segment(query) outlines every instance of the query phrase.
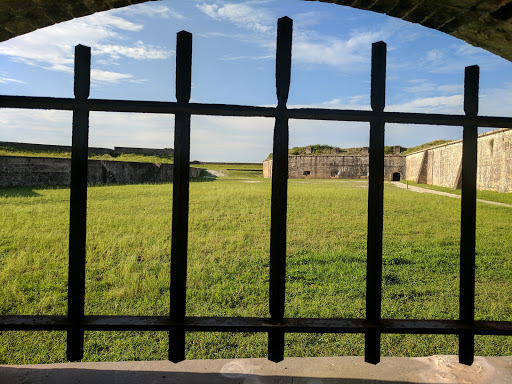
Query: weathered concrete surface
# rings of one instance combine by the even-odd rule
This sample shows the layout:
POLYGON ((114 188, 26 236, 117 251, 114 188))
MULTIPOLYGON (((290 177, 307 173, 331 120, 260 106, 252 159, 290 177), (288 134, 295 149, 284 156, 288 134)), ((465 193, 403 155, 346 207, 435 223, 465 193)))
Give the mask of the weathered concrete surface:
POLYGON ((213 360, 191 360, 176 364, 166 361, 104 363, 79 363, 15 366, 0 366, 0 384, 14 384, 18 383, 31 384, 39 383, 64 384, 72 383, 91 384, 106 383, 129 384, 152 383, 213 384, 224 383, 257 384, 339 384, 434 383, 508 384, 512 382, 512 357, 475 357, 475 363, 470 367, 458 364, 456 356, 433 356, 417 358, 382 358, 382 362, 375 366, 364 362, 362 357, 292 358, 288 358, 276 364, 263 359, 213 360))
MULTIPOLYGON (((70 184, 71 159, 53 158, 9 156, 0 156, 0 187, 13 186, 48 185, 66 185, 70 184)), ((93 184, 117 184, 169 182, 173 180, 173 164, 167 164, 90 160, 88 160, 88 183, 93 184)), ((190 167, 190 178, 199 176, 201 169, 190 167)))
MULTIPOLYGON (((512 61, 512 0, 355 0, 308 0, 339 4, 385 14, 446 33, 501 56, 512 61)), ((154 0, 1 0, 0 5, 0 42, 19 35, 24 34, 43 27, 106 10, 154 0)))
MULTIPOLYGON (((499 129, 479 135, 478 141, 477 164, 477 190, 489 190, 501 192, 512 192, 512 129, 499 129)), ((414 181, 418 183, 435 185, 452 188, 460 188, 461 180, 462 140, 452 142, 434 147, 406 156, 406 168, 407 180, 414 181)))
MULTIPOLYGON (((369 170, 369 157, 367 156, 312 155, 310 156, 288 156, 288 164, 289 178, 296 179, 302 178, 323 179, 335 178, 348 179, 367 179, 369 170)), ((406 166, 406 159, 402 156, 385 156, 384 174, 385 180, 392 180, 395 173, 400 174, 400 179, 405 178, 406 166)), ((273 160, 265 160, 263 164, 263 169, 264 177, 271 178, 272 174, 273 160)))

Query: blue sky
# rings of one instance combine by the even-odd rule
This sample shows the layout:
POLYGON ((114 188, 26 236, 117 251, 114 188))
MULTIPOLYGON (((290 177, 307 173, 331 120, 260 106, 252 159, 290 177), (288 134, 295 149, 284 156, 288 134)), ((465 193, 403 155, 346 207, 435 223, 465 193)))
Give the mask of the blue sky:
MULTIPOLYGON (((0 43, 0 93, 6 95, 73 97, 73 53, 75 44, 92 46, 92 79, 91 98, 174 101, 176 32, 186 30, 193 34, 192 102, 275 106, 275 39, 277 19, 287 15, 294 20, 294 45, 292 55, 292 81, 288 106, 369 109, 371 43, 382 40, 388 44, 387 111, 439 113, 462 113, 464 66, 478 64, 481 68, 480 115, 512 116, 512 63, 442 33, 387 16, 332 4, 295 0, 263 0, 241 1, 194 0, 180 1, 164 0, 100 13, 52 26, 0 43)), ((272 150, 273 119, 192 116, 191 160, 261 162, 272 150)), ((173 147, 173 116, 93 112, 90 119, 90 146, 173 147)), ((0 140, 71 145, 71 112, 0 109, 0 140)), ((347 147, 368 145, 368 124, 356 123, 314 122, 290 120, 290 147, 319 144, 347 147)), ((461 127, 404 126, 389 124, 386 128, 386 145, 412 146, 436 139, 457 139, 461 137, 461 127)))

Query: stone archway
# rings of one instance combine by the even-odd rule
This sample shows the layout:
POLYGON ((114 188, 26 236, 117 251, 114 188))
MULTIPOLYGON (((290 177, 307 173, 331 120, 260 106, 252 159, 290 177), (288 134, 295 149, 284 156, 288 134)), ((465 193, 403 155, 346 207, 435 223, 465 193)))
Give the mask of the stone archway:
MULTIPOLYGON (((512 0, 304 0, 338 4, 385 14, 444 32, 465 41, 470 44, 481 47, 512 62, 512 0)), ((16 36, 47 26, 102 11, 154 0, 2 0, 0 4, 0 41, 4 41, 16 36)))

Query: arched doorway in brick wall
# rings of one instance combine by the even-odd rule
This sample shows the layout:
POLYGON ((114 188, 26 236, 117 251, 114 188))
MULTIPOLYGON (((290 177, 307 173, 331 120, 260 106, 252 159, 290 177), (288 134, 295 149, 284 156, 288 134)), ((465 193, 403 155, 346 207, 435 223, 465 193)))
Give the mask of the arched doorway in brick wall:
MULTIPOLYGON (((512 56, 512 0, 470 0, 466 1, 452 0, 432 0, 428 1, 418 0, 384 0, 372 1, 350 0, 305 0, 309 1, 317 1, 382 13, 446 33, 465 41, 472 45, 478 46, 505 58, 510 61, 512 56)), ((16 36, 30 32, 50 25, 99 12, 154 0, 110 0, 106 1, 67 0, 56 3, 52 0, 28 0, 21 2, 17 0, 3 0, 0 5, 0 41, 4 41, 16 36)))

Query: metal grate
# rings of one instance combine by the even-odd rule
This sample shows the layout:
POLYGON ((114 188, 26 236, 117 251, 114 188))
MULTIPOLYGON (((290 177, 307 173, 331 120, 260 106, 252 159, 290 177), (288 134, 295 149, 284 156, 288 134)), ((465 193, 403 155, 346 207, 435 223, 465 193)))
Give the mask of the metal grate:
POLYGON ((288 109, 286 105, 290 83, 292 38, 292 20, 286 17, 278 20, 276 64, 277 107, 267 107, 190 103, 192 51, 192 35, 184 30, 177 35, 176 102, 136 101, 89 99, 91 49, 80 45, 75 48, 75 98, 0 96, 0 108, 73 110, 68 293, 68 316, 0 316, 0 330, 67 330, 67 359, 73 361, 83 359, 84 330, 123 331, 169 331, 169 359, 175 363, 185 358, 185 332, 203 331, 226 332, 268 332, 268 359, 277 362, 284 358, 284 333, 365 333, 365 361, 376 364, 380 359, 380 334, 386 333, 429 334, 455 334, 459 336, 459 362, 472 365, 474 354, 474 335, 512 335, 512 321, 474 321, 475 272, 476 161, 478 127, 512 128, 512 118, 478 116, 479 67, 466 67, 465 78, 464 115, 385 112, 386 45, 383 41, 372 45, 371 111, 323 109, 288 109), (90 111, 159 113, 175 115, 175 151, 171 254, 170 316, 84 316, 88 132, 90 111), (270 117, 275 119, 273 146, 274 159, 272 184, 269 305, 270 318, 188 317, 185 313, 189 198, 190 120, 192 114, 201 115, 270 117), (366 319, 284 318, 285 281, 289 119, 328 120, 370 122, 367 267, 366 319), (462 194, 460 252, 460 320, 406 320, 381 318, 384 155, 384 128, 387 123, 463 126, 462 194))

